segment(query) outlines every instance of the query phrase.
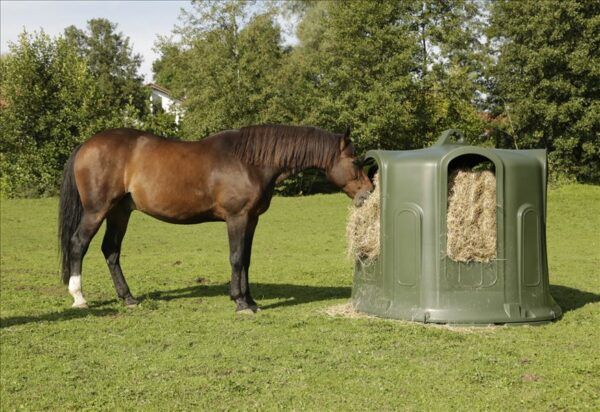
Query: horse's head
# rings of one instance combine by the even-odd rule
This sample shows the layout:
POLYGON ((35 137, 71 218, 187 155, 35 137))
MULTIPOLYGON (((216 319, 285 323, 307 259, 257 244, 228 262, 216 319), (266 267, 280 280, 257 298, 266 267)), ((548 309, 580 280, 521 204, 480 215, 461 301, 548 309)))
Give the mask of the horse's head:
POLYGON ((334 184, 339 187, 350 197, 354 199, 359 197, 365 193, 373 190, 373 184, 363 170, 361 162, 357 159, 354 147, 349 138, 349 128, 344 135, 340 135, 339 147, 340 151, 339 155, 334 163, 326 172, 327 178, 334 184))

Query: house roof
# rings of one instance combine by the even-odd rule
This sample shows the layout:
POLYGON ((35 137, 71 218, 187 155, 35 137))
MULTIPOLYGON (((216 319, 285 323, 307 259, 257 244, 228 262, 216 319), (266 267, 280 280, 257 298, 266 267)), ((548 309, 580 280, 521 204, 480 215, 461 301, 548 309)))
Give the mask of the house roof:
POLYGON ((165 88, 159 85, 152 83, 150 83, 145 86, 147 87, 154 90, 161 92, 169 96, 172 100, 177 102, 181 102, 182 101, 172 96, 171 92, 165 88))

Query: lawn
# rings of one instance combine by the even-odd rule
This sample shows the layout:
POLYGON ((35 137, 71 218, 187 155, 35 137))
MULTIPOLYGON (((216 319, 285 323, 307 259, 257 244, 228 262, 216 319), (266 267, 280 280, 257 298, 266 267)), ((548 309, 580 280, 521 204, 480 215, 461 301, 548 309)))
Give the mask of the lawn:
POLYGON ((71 298, 59 281, 56 236, 57 199, 3 200, 1 205, 0 410, 54 410, 198 410, 277 410, 600 410, 600 186, 569 185, 548 192, 548 245, 551 292, 565 312, 561 320, 542 326, 454 329, 378 319, 333 317, 324 313, 327 308, 347 302, 351 291, 352 265, 345 257, 345 219, 349 200, 341 195, 322 195, 299 198, 276 198, 257 228, 250 282, 263 311, 254 316, 237 315, 226 291, 230 272, 225 225, 215 223, 190 226, 167 225, 135 212, 125 240, 122 265, 133 294, 143 300, 139 308, 127 309, 118 301, 100 250, 101 235, 96 237, 84 262, 83 286, 90 310, 70 310, 71 298))

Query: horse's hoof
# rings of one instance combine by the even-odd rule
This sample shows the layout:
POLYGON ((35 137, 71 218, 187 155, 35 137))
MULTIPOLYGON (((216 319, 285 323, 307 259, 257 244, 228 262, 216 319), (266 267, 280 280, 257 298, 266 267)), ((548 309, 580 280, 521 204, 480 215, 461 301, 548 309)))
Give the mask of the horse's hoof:
POLYGON ((260 312, 262 309, 257 305, 251 305, 250 308, 252 311, 256 313, 256 312, 260 312))
POLYGON ((88 309, 89 307, 86 301, 82 303, 73 303, 72 308, 81 309, 88 309))
POLYGON ((136 307, 139 305, 139 301, 136 299, 132 297, 128 297, 124 299, 125 306, 131 308, 136 307))
POLYGON ((255 313, 255 311, 250 308, 243 308, 245 309, 240 309, 236 310, 236 314, 247 315, 254 315, 255 313))

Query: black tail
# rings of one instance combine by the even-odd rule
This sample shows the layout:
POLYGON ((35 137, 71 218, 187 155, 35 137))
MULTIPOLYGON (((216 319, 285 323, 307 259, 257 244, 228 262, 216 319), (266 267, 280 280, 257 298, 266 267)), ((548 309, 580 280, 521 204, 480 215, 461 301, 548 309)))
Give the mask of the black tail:
POLYGON ((59 218, 58 236, 60 245, 60 253, 62 257, 62 283, 68 284, 70 277, 70 259, 71 239, 78 227, 82 216, 83 209, 80 197, 76 185, 74 173, 74 159, 80 147, 79 145, 73 152, 65 164, 63 174, 63 178, 60 191, 59 218))

